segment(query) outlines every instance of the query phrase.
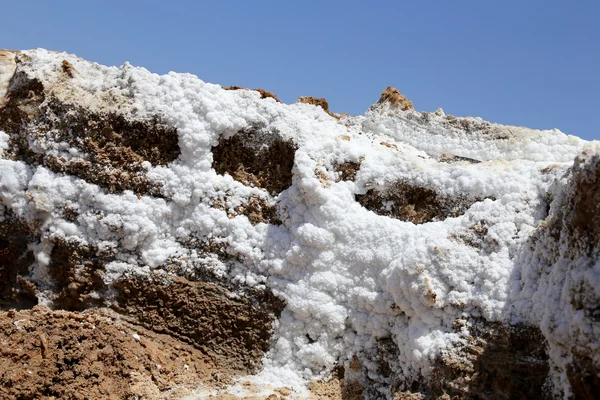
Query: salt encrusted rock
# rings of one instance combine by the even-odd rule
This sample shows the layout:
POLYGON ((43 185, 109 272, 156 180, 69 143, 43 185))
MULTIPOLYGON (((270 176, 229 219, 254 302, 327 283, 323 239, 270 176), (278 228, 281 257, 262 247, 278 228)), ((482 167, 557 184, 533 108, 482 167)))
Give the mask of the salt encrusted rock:
POLYGON ((382 92, 380 98, 375 105, 372 106, 372 109, 377 109, 375 108, 381 107, 387 104, 391 109, 399 109, 403 111, 414 110, 414 107, 411 101, 406 98, 398 89, 389 86, 384 90, 382 92))
MULTIPOLYGON (((447 395, 468 398, 557 397, 592 398, 600 389, 600 260, 600 155, 598 142, 587 142, 560 132, 496 125, 477 118, 415 112, 409 100, 390 87, 364 116, 330 116, 324 99, 304 98, 300 104, 281 104, 265 91, 227 90, 186 74, 155 75, 127 64, 118 68, 90 63, 65 53, 0 51, 0 302, 5 310, 22 307, 25 311, 0 313, 3 341, 19 340, 28 349, 41 349, 33 364, 41 371, 54 353, 49 335, 71 329, 76 337, 89 334, 71 321, 97 320, 97 313, 114 316, 102 323, 96 341, 106 332, 118 332, 134 351, 115 345, 121 358, 87 387, 77 386, 78 394, 161 397, 173 379, 200 397, 231 392, 300 398, 306 394, 374 398, 429 398, 447 395), (166 371, 177 366, 159 357, 175 357, 178 342, 197 361, 200 353, 215 365, 209 369, 185 361, 177 373, 166 371), (128 379, 114 378, 139 361, 123 362, 131 352, 150 372, 128 379), (168 343, 164 351, 152 351, 153 343, 168 343), (181 378, 192 373, 207 385, 181 378), (111 394, 109 379, 119 380, 111 394)), ((58 370, 46 369, 47 379, 26 380, 19 374, 0 375, 0 397, 70 395, 71 385, 46 386, 57 373, 93 374, 105 356, 75 353, 82 363, 63 362, 58 370)), ((11 350, 0 354, 0 363, 10 363, 21 355, 11 350)))

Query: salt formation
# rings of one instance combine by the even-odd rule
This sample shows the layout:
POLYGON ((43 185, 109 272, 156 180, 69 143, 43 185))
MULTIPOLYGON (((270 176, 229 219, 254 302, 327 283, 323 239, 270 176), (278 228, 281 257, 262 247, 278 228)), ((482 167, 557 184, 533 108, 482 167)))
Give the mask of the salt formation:
MULTIPOLYGON (((218 384, 195 385, 188 394, 200 398, 227 393, 243 396, 251 385, 259 395, 295 398, 310 396, 307 387, 337 374, 345 398, 435 398, 445 393, 461 397, 590 397, 600 388, 599 313, 600 284, 599 239, 600 164, 599 145, 554 130, 541 131, 489 123, 477 118, 459 118, 438 112, 417 112, 398 91, 388 87, 381 99, 362 116, 340 116, 304 100, 289 106, 253 90, 227 90, 187 74, 156 75, 133 66, 105 67, 62 53, 37 50, 0 53, 0 223, 1 299, 5 309, 13 307, 76 312, 102 310, 149 331, 162 333, 200 350, 229 374, 218 384)), ((130 386, 118 395, 136 394, 130 386)))

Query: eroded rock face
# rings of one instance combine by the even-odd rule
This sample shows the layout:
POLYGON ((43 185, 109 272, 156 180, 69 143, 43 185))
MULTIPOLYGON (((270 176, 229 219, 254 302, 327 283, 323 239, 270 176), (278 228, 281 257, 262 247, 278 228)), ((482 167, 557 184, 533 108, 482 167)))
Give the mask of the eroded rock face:
POLYGON ((115 255, 109 254, 102 254, 93 247, 80 245, 61 239, 56 239, 53 243, 50 262, 48 266, 48 271, 54 282, 56 295, 53 301, 54 307, 71 311, 81 311, 89 308, 105 306, 107 285, 103 281, 106 263, 111 262, 115 255))
MULTIPOLYGON (((3 374, 0 391, 9 397, 55 396, 72 399, 78 392, 93 397, 127 398, 132 397, 159 398, 176 383, 191 389, 207 384, 217 387, 236 375, 256 371, 271 341, 273 322, 283 306, 272 294, 256 289, 246 290, 240 282, 234 285, 238 293, 219 285, 213 274, 183 273, 190 277, 212 277, 211 283, 193 282, 181 277, 125 277, 115 280, 107 279, 107 266, 118 260, 119 246, 101 246, 49 232, 40 226, 49 213, 73 228, 89 217, 102 225, 103 210, 66 200, 57 208, 31 195, 24 197, 46 210, 29 220, 23 219, 23 209, 17 214, 1 205, 0 224, 0 276, 2 280, 0 298, 3 309, 29 309, 37 304, 39 295, 55 310, 65 310, 76 313, 64 313, 41 308, 21 314, 5 313, 6 326, 2 332, 15 346, 20 343, 19 354, 5 351, 2 361, 7 365, 24 356, 31 358, 30 369, 41 379, 31 381, 23 372, 3 374), (124 340, 121 324, 153 337, 152 344, 139 345, 131 336, 124 340), (119 311, 112 317, 126 318, 127 323, 102 318, 85 310, 107 310, 106 306, 119 311), (47 259, 42 267, 34 255, 40 246, 47 250, 47 259), (11 319, 27 321, 27 328, 9 329, 11 319), (172 367, 174 357, 178 359, 177 372, 159 369, 172 367), (192 354, 191 362, 180 357, 187 353, 192 354), (85 339, 86 348, 74 347, 85 339), (93 371, 103 365, 103 373, 93 371), (181 379, 185 373, 194 379, 181 379), (90 321, 84 327, 79 321, 90 321)), ((171 165, 180 155, 176 128, 165 124, 156 116, 136 118, 107 106, 85 107, 74 86, 80 72, 67 59, 57 65, 58 81, 43 82, 26 70, 31 58, 18 52, 4 54, 16 65, 5 85, 0 111, 0 130, 7 134, 3 159, 37 168, 45 168, 61 176, 72 177, 100 187, 107 194, 133 191, 139 199, 143 195, 161 198, 161 182, 150 180, 147 175, 149 168, 171 165)), ((254 224, 278 221, 276 207, 263 196, 254 195, 238 205, 224 205, 230 216, 245 215, 254 224)), ((226 263, 229 256, 217 248, 208 251, 226 263)), ((108 230, 119 235, 123 224, 108 222, 108 230)), ((1 166, 3 190, 9 185, 1 166)))
POLYGON ((13 216, 7 215, 4 220, 0 222, 0 301, 4 307, 21 307, 28 308, 37 304, 37 290, 35 286, 27 277, 30 273, 29 268, 34 261, 34 256, 32 252, 28 247, 29 243, 36 240, 30 229, 24 221, 18 219, 13 216))
POLYGON ((30 310, 0 312, 0 341, 5 344, 0 355, 0 395, 4 398, 62 398, 66 399, 89 398, 158 398, 163 393, 168 393, 165 398, 179 398, 190 393, 184 388, 206 383, 221 384, 227 383, 227 365, 221 365, 190 345, 166 335, 156 334, 141 327, 119 320, 117 315, 106 312, 92 311, 80 313, 54 311, 37 306, 30 310))
POLYGON ((423 187, 413 186, 405 182, 399 182, 392 185, 386 190, 382 191, 371 189, 364 195, 356 195, 357 201, 366 208, 378 214, 417 224, 421 224, 427 222, 443 220, 452 217, 456 217, 464 213, 472 204, 482 199, 470 198, 466 196, 458 196, 454 198, 447 196, 440 195, 434 190, 423 187))
MULTIPOLYGON (((597 339, 595 333, 600 327, 600 298, 595 274, 600 256, 598 248, 598 218, 600 194, 600 157, 594 153, 584 152, 576 158, 573 167, 556 182, 549 194, 549 215, 529 240, 526 256, 533 259, 534 268, 523 268, 522 274, 540 273, 539 278, 534 281, 539 302, 530 305, 535 317, 541 320, 541 328, 550 343, 552 362, 560 367, 561 378, 569 381, 574 398, 591 399, 600 387, 600 362, 596 354, 597 339), (560 295, 549 296, 548 287, 560 287, 560 295)), ((523 292, 532 288, 527 286, 513 295, 521 297, 523 292)))
POLYGON ((4 106, 0 112, 0 129, 12 135, 6 155, 14 160, 23 160, 31 164, 41 164, 56 172, 67 173, 99 185, 111 192, 129 190, 139 193, 160 194, 159 185, 148 181, 144 164, 165 165, 175 160, 179 154, 177 131, 168 127, 156 117, 148 120, 132 121, 117 112, 97 113, 91 112, 79 105, 65 103, 46 91, 38 78, 29 78, 24 72, 19 72, 12 78, 4 106))
POLYGON ((270 131, 259 128, 253 128, 248 130, 243 130, 228 139, 221 138, 218 145, 213 148, 213 167, 218 173, 231 175, 235 180, 245 184, 266 189, 270 194, 277 195, 292 185, 292 169, 294 162, 294 155, 296 147, 293 143, 287 142, 275 131, 270 131))
POLYGON ((437 397, 446 394, 460 398, 486 398, 503 399, 526 398, 553 398, 546 385, 549 379, 549 366, 545 340, 538 328, 533 326, 500 324, 496 323, 456 321, 462 330, 468 324, 466 339, 464 345, 448 349, 442 352, 442 356, 435 363, 433 376, 430 382, 432 396, 437 397))
MULTIPOLYGON (((554 397, 592 398, 598 390, 599 259, 600 147, 560 133, 501 126, 477 119, 418 112, 398 90, 389 87, 365 116, 327 115, 312 106, 282 104, 269 92, 256 93, 208 84, 188 75, 157 76, 129 65, 109 69, 66 54, 38 51, 0 53, 0 306, 1 371, 0 395, 7 398, 62 397, 169 398, 244 395, 272 398, 373 398, 418 399, 446 397, 500 399, 554 397), (26 360, 28 370, 11 367, 26 360), (255 373, 249 382, 240 378, 255 373)), ((326 100, 307 97, 300 100, 329 112, 326 100)))
POLYGON ((275 304, 268 304, 244 297, 236 298, 234 293, 223 287, 213 283, 191 282, 183 278, 153 277, 127 277, 116 282, 115 286, 118 291, 115 308, 125 314, 133 317, 146 328, 160 333, 164 333, 190 343, 216 359, 221 365, 230 364, 232 370, 242 372, 257 371, 260 366, 260 360, 270 345, 273 319, 281 312, 275 304))

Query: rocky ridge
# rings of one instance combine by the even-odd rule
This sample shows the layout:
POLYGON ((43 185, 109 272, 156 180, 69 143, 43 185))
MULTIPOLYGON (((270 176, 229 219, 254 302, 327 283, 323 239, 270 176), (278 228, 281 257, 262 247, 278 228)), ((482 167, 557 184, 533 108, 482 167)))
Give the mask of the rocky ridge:
POLYGON ((194 76, 171 73, 162 77, 132 66, 104 67, 64 53, 33 51, 0 51, 0 323, 1 354, 0 393, 3 398, 207 398, 533 398, 592 398, 600 388, 600 354, 598 350, 600 271, 598 238, 600 146, 559 132, 498 125, 475 118, 414 111, 413 104, 392 87, 362 116, 335 115, 325 100, 304 96, 294 105, 282 104, 272 93, 204 83, 194 76))

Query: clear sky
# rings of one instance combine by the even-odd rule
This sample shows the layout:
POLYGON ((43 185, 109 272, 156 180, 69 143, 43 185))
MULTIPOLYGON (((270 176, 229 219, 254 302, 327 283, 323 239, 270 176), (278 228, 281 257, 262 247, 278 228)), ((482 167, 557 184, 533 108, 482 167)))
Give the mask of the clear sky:
POLYGON ((413 101, 418 111, 433 111, 441 106, 447 114, 478 116, 495 122, 541 128, 555 128, 588 139, 600 139, 600 1, 491 1, 351 1, 140 1, 114 0, 42 1, 15 0, 2 2, 2 21, 0 25, 0 47, 12 49, 44 48, 70 52, 86 59, 109 65, 121 65, 125 60, 156 73, 190 72, 209 82, 270 90, 289 103, 304 95, 326 97, 333 111, 360 115, 376 100, 387 85, 397 87, 413 101))

